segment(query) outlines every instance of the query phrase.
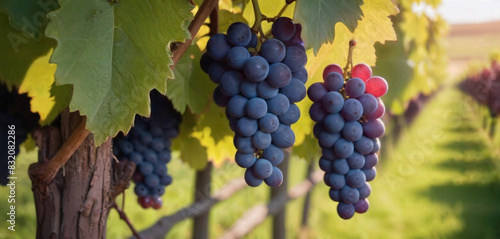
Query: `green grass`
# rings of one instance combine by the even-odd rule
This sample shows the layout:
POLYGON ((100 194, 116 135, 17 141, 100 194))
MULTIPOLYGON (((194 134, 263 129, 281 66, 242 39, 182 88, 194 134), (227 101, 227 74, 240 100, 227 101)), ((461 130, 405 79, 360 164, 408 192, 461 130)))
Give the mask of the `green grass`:
MULTIPOLYGON (((427 106, 411 127, 404 130, 398 142, 392 147, 386 155, 381 155, 377 177, 372 184, 373 191, 370 197, 371 209, 364 215, 356 214, 352 220, 341 220, 336 214, 336 203, 329 200, 327 187, 321 183, 312 192, 312 208, 308 230, 300 229, 300 223, 303 197, 287 204, 287 220, 288 238, 296 238, 300 235, 310 238, 485 238, 500 238, 500 152, 500 126, 494 140, 488 139, 486 130, 481 128, 482 115, 478 105, 454 88, 448 87, 439 93, 427 106)), ((138 230, 146 229, 159 218, 172 213, 190 204, 193 199, 193 186, 194 172, 178 160, 173 160, 169 165, 170 172, 174 177, 174 183, 166 189, 162 211, 142 210, 135 202, 136 198, 131 190, 127 190, 125 211, 138 230)), ((217 238, 226 230, 248 209, 257 204, 267 202, 269 195, 269 188, 262 186, 257 188, 246 188, 227 200, 216 205, 210 213, 210 238, 217 238)), ((29 179, 25 173, 29 164, 35 160, 37 152, 21 152, 17 162, 19 176, 17 192, 18 204, 16 233, 8 233, 5 227, 0 228, 0 238, 31 238, 35 230, 35 218, 29 179)), ((243 175, 243 170, 231 163, 214 170, 213 190, 217 190, 230 180, 243 175)), ((109 217, 107 231, 108 238, 126 238, 131 234, 125 223, 119 219, 117 213, 112 210, 109 217)), ((289 182, 290 187, 304 179, 308 163, 292 157, 289 182)), ((166 238, 191 238, 192 220, 186 220, 173 228, 166 238)), ((271 238, 271 219, 269 218, 244 238, 271 238)), ((6 215, 7 200, 0 200, 0 214, 6 215)), ((7 195, 7 189, 1 186, 0 195, 7 195)))

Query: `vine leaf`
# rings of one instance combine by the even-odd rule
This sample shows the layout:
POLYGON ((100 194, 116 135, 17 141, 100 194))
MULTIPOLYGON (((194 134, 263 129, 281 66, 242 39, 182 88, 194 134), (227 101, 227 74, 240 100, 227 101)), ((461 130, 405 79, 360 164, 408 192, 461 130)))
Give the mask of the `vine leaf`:
POLYGON ((297 1, 297 4, 295 8, 294 20, 302 24, 302 37, 306 45, 305 44, 306 49, 312 47, 316 55, 323 43, 332 42, 335 37, 335 25, 338 23, 342 23, 352 32, 355 30, 358 24, 358 20, 362 20, 363 13, 360 6, 363 5, 363 0, 339 0, 335 1, 321 0, 310 0, 306 1, 297 1))
POLYGON ((176 140, 173 141, 172 148, 176 150, 180 151, 180 159, 189 164, 193 168, 197 170, 204 169, 208 161, 207 148, 200 143, 199 139, 193 137, 193 131, 195 128, 197 120, 197 116, 193 115, 188 111, 183 115, 182 120, 180 127, 180 131, 179 135, 176 140))
POLYGON ((183 114, 188 106, 193 113, 199 114, 203 111, 212 95, 213 90, 215 86, 201 69, 199 63, 202 53, 197 45, 191 45, 181 58, 174 69, 176 79, 167 81, 167 95, 172 102, 176 110, 183 114))
POLYGON ((50 20, 46 30, 47 35, 57 40, 58 44, 51 58, 51 62, 57 64, 55 75, 57 84, 73 84, 73 94, 69 109, 87 117, 87 129, 93 133, 96 145, 100 145, 110 136, 116 135, 119 131, 128 132, 133 122, 135 114, 146 116, 150 115, 149 92, 154 89, 166 94, 166 79, 175 78, 170 67, 173 63, 168 45, 173 41, 183 41, 190 36, 187 27, 192 17, 191 9, 194 7, 185 0, 175 0, 165 1, 155 0, 133 1, 122 1, 113 5, 106 1, 100 0, 81 1, 75 0, 59 0, 60 9, 48 14, 50 20))
POLYGON ((69 103, 69 99, 66 94, 72 90, 68 87, 54 86, 54 74, 57 65, 49 63, 49 59, 57 42, 52 39, 41 36, 39 40, 35 40, 22 32, 9 26, 8 19, 4 14, 0 13, 0 31, 7 34, 0 34, 0 49, 2 49, 2 57, 0 57, 0 79, 10 87, 17 87, 20 94, 27 93, 31 100, 31 111, 40 115, 40 123, 43 125, 51 123, 57 116, 69 103))

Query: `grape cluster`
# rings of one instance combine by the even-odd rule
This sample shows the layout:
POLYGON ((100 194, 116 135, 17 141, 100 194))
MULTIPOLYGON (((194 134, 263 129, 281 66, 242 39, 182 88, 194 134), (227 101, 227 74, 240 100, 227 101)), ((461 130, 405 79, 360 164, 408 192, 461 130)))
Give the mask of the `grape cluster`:
POLYGON ((9 175, 9 167, 16 166, 9 163, 9 146, 14 148, 15 157, 19 152, 21 142, 22 144, 27 138, 29 133, 33 131, 39 124, 38 123, 40 118, 37 113, 31 113, 30 98, 25 94, 18 94, 16 90, 9 90, 6 85, 0 83, 0 146, 0 184, 5 185, 9 182, 8 177, 13 175, 9 175), (15 138, 8 138, 8 125, 15 125, 15 138), (10 144, 14 141, 14 145, 10 144))
POLYGON ((151 118, 136 116, 134 126, 126 137, 116 138, 113 146, 114 153, 119 160, 128 160, 135 163, 136 169, 132 177, 133 181, 136 183, 134 191, 138 197, 139 204, 144 208, 150 208, 159 209, 162 205, 162 201, 161 197, 165 191, 165 187, 172 183, 172 178, 168 173, 166 164, 171 160, 171 140, 177 136, 179 132, 178 130, 181 119, 181 115, 174 109, 171 103, 167 98, 156 91, 151 91, 151 118))
POLYGON ((313 83, 308 90, 308 96, 313 102, 309 112, 311 117, 316 123, 313 130, 314 135, 318 140, 322 150, 322 156, 319 160, 319 166, 325 172, 324 181, 330 188, 329 195, 333 201, 339 202, 337 209, 338 215, 344 219, 350 219, 355 212, 362 213, 368 211, 369 203, 367 199, 371 192, 371 187, 368 182, 373 180, 376 175, 375 165, 378 161, 377 151, 381 148, 379 139, 384 133, 385 127, 380 118, 385 113, 385 107, 380 97, 384 95, 388 89, 387 82, 382 77, 372 76, 371 68, 365 64, 359 64, 353 67, 350 79, 344 80, 343 71, 337 64, 331 64, 324 69, 323 76, 324 82, 313 83))
POLYGON ((221 107, 226 107, 226 115, 229 121, 231 129, 235 132, 234 144, 237 149, 235 160, 240 167, 246 168, 245 179, 248 185, 255 187, 265 182, 268 186, 275 187, 280 185, 283 181, 283 174, 277 166, 283 161, 283 148, 291 147, 295 141, 295 136, 290 126, 300 118, 300 112, 295 103, 301 101, 306 95, 305 83, 307 79, 307 72, 305 66, 307 58, 301 37, 301 24, 294 24, 290 18, 280 17, 273 23, 271 31, 274 38, 268 39, 260 45, 260 51, 257 51, 257 35, 252 32, 248 25, 237 21, 228 27, 227 34, 214 34, 207 43, 207 51, 202 57, 200 61, 201 68, 207 73, 212 81, 218 85, 214 91, 213 96, 214 102, 221 107), (249 49, 256 49, 255 54, 251 54, 249 49))

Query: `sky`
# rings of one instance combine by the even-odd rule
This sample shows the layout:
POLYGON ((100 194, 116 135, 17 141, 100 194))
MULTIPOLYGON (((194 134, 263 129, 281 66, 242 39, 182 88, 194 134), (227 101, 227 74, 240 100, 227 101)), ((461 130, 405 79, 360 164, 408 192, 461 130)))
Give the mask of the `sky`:
POLYGON ((438 11, 445 20, 450 24, 478 23, 491 21, 500 20, 500 0, 442 0, 442 4, 438 9, 438 11))

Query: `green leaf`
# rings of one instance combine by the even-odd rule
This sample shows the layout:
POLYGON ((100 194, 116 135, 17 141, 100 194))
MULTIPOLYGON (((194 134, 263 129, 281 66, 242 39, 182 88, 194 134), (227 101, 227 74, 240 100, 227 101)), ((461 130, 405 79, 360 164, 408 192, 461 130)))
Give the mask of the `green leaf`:
POLYGON ((48 14, 50 20, 45 34, 56 39, 58 45, 50 61, 58 65, 55 75, 57 84, 73 84, 73 93, 70 110, 79 112, 87 117, 87 127, 94 135, 96 144, 100 145, 107 137, 116 135, 119 131, 128 132, 136 114, 147 116, 150 114, 149 101, 149 92, 154 88, 166 94, 166 79, 173 78, 171 53, 168 44, 173 41, 182 41, 190 36, 186 28, 192 18, 192 6, 186 0, 168 0, 122 1, 113 5, 103 0, 80 1, 76 0, 60 0, 61 8, 48 14))
POLYGON ((234 132, 230 129, 228 120, 225 115, 225 108, 217 106, 213 101, 210 106, 206 112, 202 115, 200 120, 197 123, 196 128, 203 129, 207 127, 211 129, 210 135, 216 143, 217 142, 222 141, 224 137, 229 136, 234 136, 234 132))
POLYGON ((306 49, 312 47, 316 55, 323 43, 333 42, 335 35, 335 25, 340 22, 344 24, 352 33, 355 30, 358 24, 358 20, 361 20, 363 13, 360 6, 363 5, 363 0, 339 0, 335 1, 323 0, 310 0, 306 1, 297 1, 297 4, 295 8, 294 20, 302 24, 302 37, 305 43, 306 49))
POLYGON ((187 163, 193 168, 198 170, 203 169, 208 161, 207 148, 201 144, 198 138, 193 137, 193 131, 198 120, 198 117, 188 112, 183 115, 182 119, 179 136, 174 140, 172 145, 172 149, 180 151, 181 157, 182 160, 187 163))
POLYGON ((15 86, 21 94, 26 92, 31 99, 31 111, 40 115, 40 120, 42 125, 51 123, 57 116, 69 103, 68 97, 63 97, 70 92, 70 88, 62 88, 53 94, 50 93, 54 82, 54 74, 56 70, 56 64, 49 64, 49 59, 56 44, 55 40, 42 36, 38 41, 24 35, 23 32, 14 29, 9 26, 8 19, 4 14, 0 14, 0 31, 7 34, 0 34, 0 49, 2 49, 2 57, 0 57, 0 79, 10 87, 15 86))
POLYGON ((10 17, 10 25, 15 29, 23 32, 24 36, 38 40, 44 36, 43 31, 47 23, 47 19, 46 14, 54 10, 60 8, 56 0, 41 0, 37 1, 29 0, 4 0, 0 2, 0 12, 4 12, 10 17))
POLYGON ((167 95, 172 102, 176 110, 183 114, 187 107, 196 114, 201 113, 207 105, 207 104, 211 99, 215 84, 210 81, 207 74, 202 71, 199 62, 202 54, 198 46, 195 44, 189 47, 177 64, 174 70, 175 75, 175 79, 167 81, 167 95))

